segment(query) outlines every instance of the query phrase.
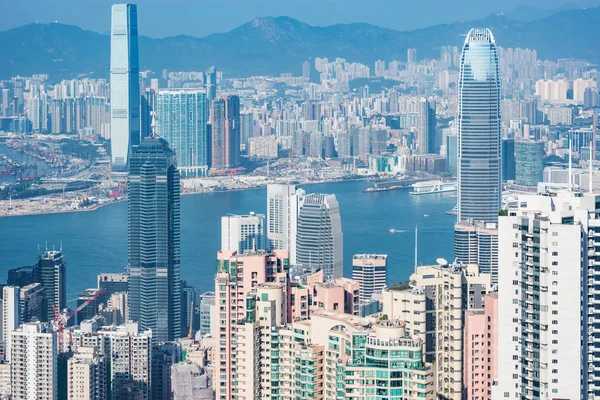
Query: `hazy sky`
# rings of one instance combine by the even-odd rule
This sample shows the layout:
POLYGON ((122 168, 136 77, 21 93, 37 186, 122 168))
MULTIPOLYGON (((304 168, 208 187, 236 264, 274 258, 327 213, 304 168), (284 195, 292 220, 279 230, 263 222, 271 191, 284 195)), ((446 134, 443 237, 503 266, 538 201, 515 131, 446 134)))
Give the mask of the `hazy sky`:
MULTIPOLYGON (((195 36, 204 36, 211 33, 228 31, 258 16, 290 16, 313 25, 329 25, 337 23, 366 22, 399 30, 410 30, 437 24, 476 19, 497 11, 509 11, 518 6, 527 6, 548 9, 558 8, 568 2, 586 6, 598 4, 599 0, 394 0, 138 0, 140 34, 148 36, 160 37, 184 34, 195 36)), ((57 20, 62 23, 77 25, 98 32, 108 32, 110 28, 110 5, 115 1, 99 0, 0 0, 0 31, 40 20, 45 23, 57 20)))

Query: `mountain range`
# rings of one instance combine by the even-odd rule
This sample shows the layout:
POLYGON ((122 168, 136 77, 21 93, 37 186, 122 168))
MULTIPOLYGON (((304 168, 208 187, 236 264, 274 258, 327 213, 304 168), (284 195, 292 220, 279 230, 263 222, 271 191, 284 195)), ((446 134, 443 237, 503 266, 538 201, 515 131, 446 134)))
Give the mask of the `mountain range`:
MULTIPOLYGON (((411 31, 400 31, 363 23, 341 24, 324 27, 312 26, 289 17, 264 17, 255 19, 226 33, 217 33, 201 38, 182 35, 158 39, 143 36, 139 38, 140 70, 152 70, 156 72, 166 69, 180 71, 198 71, 214 65, 228 77, 243 77, 253 75, 279 75, 282 71, 300 74, 302 61, 316 57, 345 58, 349 61, 371 64, 378 59, 387 60, 406 60, 406 50, 412 47, 417 48, 419 58, 438 57, 440 45, 462 46, 465 34, 473 27, 487 27, 491 29, 499 46, 537 49, 539 59, 579 58, 594 62, 600 61, 600 43, 596 36, 600 12, 600 7, 591 8, 561 11, 537 20, 531 15, 520 20, 502 14, 492 15, 480 20, 439 25, 411 31)), ((38 73, 48 73, 52 81, 77 77, 108 77, 109 71, 110 39, 108 35, 88 31, 72 25, 52 24, 31 24, 0 32, 0 79, 7 79, 15 75, 27 76, 38 73)))

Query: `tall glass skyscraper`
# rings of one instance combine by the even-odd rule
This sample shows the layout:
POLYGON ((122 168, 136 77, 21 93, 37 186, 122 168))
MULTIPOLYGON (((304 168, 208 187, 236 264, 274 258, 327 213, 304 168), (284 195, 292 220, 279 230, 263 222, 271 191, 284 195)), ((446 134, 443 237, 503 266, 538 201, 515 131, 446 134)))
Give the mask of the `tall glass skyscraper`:
POLYGON ((152 135, 135 147, 130 161, 128 210, 129 290, 130 319, 139 321, 142 330, 151 329, 153 341, 157 342, 174 340, 180 337, 180 295, 180 178, 176 163, 176 155, 165 140, 152 135))
POLYGON ((299 208, 296 240, 297 244, 297 263, 314 270, 323 269, 325 279, 335 279, 343 277, 343 236, 341 226, 341 220, 338 203, 335 194, 308 194, 301 201, 299 208))
POLYGON ((111 137, 111 164, 113 169, 122 171, 127 169, 133 146, 137 146, 141 142, 140 99, 138 45, 137 6, 133 4, 114 4, 112 8, 111 41, 110 72, 111 137))
POLYGON ((473 220, 481 220, 487 222, 497 222, 501 201, 500 90, 499 66, 495 41, 490 29, 470 29, 464 44, 461 60, 458 93, 459 97, 458 124, 458 221, 473 220))
POLYGON ((178 159, 178 166, 182 175, 188 177, 195 177, 204 176, 208 173, 209 165, 209 149, 210 143, 207 126, 208 120, 208 105, 205 90, 189 89, 191 90, 167 90, 159 92, 158 101, 158 134, 167 140, 172 148, 176 152, 178 159))

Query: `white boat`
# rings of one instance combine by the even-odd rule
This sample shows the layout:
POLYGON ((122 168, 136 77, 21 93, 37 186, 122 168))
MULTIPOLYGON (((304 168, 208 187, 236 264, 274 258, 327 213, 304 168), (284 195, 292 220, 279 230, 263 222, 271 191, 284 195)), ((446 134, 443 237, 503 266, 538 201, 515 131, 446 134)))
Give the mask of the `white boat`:
POLYGON ((395 233, 396 231, 396 229, 392 229, 394 228, 390 229, 389 230, 390 233, 395 233))
POLYGON ((410 192, 411 195, 419 195, 436 193, 449 192, 457 192, 457 181, 448 181, 446 182, 439 180, 436 181, 430 181, 418 182, 412 185, 413 191, 410 192))

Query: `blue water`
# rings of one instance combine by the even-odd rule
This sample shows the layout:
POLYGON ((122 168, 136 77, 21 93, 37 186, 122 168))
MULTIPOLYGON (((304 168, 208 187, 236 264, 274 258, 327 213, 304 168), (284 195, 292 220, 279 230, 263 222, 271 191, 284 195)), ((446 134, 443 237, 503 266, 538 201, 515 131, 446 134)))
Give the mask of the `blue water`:
MULTIPOLYGON (((414 266, 414 226, 419 225, 419 263, 434 263, 437 257, 453 258, 453 225, 456 217, 444 213, 454 207, 456 200, 449 193, 418 196, 410 196, 407 189, 375 193, 362 193, 363 188, 371 186, 369 182, 346 182, 305 186, 307 192, 335 193, 340 205, 344 243, 344 275, 350 278, 352 255, 358 253, 388 253, 388 283, 397 282, 408 278, 414 266), (390 234, 389 228, 399 229, 400 233, 390 234)), ((62 245, 67 265, 67 299, 74 299, 81 290, 96 286, 96 275, 100 272, 122 272, 127 265, 127 204, 122 202, 90 212, 0 218, 0 249, 3 261, 0 266, 0 280, 5 281, 8 269, 35 263, 39 245, 42 251, 47 240, 49 248, 62 245)), ((220 246, 220 217, 228 213, 266 212, 266 189, 181 196, 181 276, 191 284, 207 291, 214 287, 215 256, 220 246)))

